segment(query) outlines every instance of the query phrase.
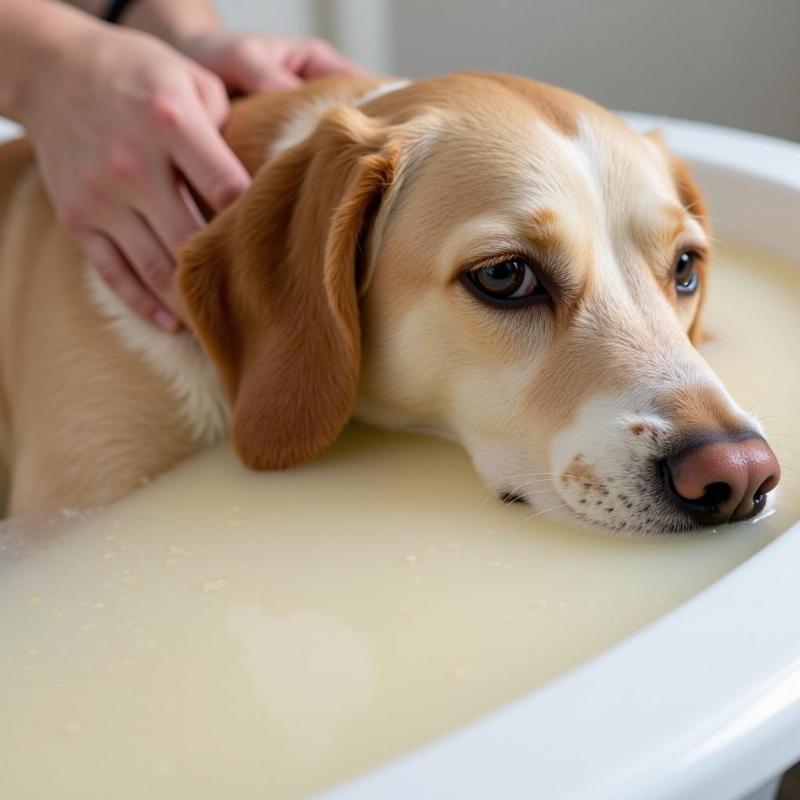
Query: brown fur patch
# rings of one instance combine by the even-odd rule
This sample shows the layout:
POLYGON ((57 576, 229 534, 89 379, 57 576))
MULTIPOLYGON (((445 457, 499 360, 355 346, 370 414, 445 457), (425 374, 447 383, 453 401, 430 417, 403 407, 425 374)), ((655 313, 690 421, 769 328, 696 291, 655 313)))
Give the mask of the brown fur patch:
POLYGON ((542 207, 531 213, 527 221, 526 232, 529 238, 538 246, 545 249, 557 247, 559 242, 560 236, 557 227, 557 221, 558 217, 555 210, 547 207, 542 207))
POLYGON ((465 108, 474 107, 476 97, 481 97, 487 104, 504 106, 507 110, 514 107, 514 99, 523 100, 528 107, 534 109, 542 121, 564 135, 573 136, 579 131, 577 121, 581 110, 614 118, 609 112, 585 98, 558 87, 511 75, 467 71, 416 81, 402 91, 379 97, 364 106, 365 113, 393 117, 395 122, 408 121, 410 109, 419 109, 433 105, 445 111, 457 113, 465 108))
POLYGON ((578 132, 577 120, 580 111, 594 105, 587 99, 560 88, 512 75, 476 73, 465 73, 487 79, 508 89, 523 97, 535 107, 543 119, 556 130, 568 136, 575 136, 578 132))
POLYGON ((600 479, 592 465, 585 463, 583 455, 579 453, 574 456, 560 476, 562 482, 566 484, 572 483, 581 484, 585 490, 594 489, 607 492, 605 488, 605 483, 600 479))
POLYGON ((324 98, 326 105, 350 105, 353 100, 383 83, 386 79, 333 76, 311 81, 292 91, 273 91, 244 98, 233 103, 230 116, 223 129, 224 137, 252 176, 265 162, 271 145, 299 114, 324 98))
POLYGON ((730 434, 738 432, 742 426, 742 421, 730 408, 723 395, 714 387, 704 384, 685 385, 658 400, 659 409, 685 436, 701 432, 710 434, 717 433, 730 434))

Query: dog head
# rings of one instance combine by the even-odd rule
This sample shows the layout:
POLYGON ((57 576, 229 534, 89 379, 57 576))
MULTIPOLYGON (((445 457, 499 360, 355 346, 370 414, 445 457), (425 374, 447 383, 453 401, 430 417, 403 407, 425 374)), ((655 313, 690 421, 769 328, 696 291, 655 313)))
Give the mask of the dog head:
POLYGON ((459 441, 467 448, 484 480, 500 496, 522 500, 563 519, 619 531, 678 531, 755 515, 778 480, 779 467, 756 421, 737 406, 695 349, 712 250, 702 200, 684 164, 670 156, 658 138, 638 136, 612 115, 581 97, 527 80, 491 75, 455 75, 416 83, 356 107, 337 107, 324 112, 308 136, 264 164, 251 188, 183 250, 180 281, 196 330, 219 368, 233 402, 232 438, 244 463, 256 468, 282 468, 309 459, 333 441, 352 414, 382 426, 428 430, 459 441))

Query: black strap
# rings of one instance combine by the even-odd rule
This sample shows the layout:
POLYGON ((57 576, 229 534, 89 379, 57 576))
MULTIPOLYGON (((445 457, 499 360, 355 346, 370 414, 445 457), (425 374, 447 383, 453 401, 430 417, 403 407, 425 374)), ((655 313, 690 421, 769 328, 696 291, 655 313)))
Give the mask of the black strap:
POLYGON ((104 20, 110 23, 119 23, 123 15, 129 6, 132 5, 135 0, 112 0, 109 5, 107 10, 103 17, 104 20))

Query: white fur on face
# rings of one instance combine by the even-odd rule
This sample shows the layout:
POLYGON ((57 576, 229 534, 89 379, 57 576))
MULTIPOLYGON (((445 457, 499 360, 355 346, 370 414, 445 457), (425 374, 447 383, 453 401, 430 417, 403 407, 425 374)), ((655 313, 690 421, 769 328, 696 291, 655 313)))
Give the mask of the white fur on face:
MULTIPOLYGON (((668 532, 692 529, 696 525, 667 501, 660 464, 674 449, 674 444, 686 435, 682 419, 670 418, 663 410, 663 401, 676 392, 691 393, 699 388, 709 393, 730 418, 738 420, 739 428, 761 433, 759 423, 739 407, 681 331, 686 324, 649 281, 641 279, 648 269, 626 237, 632 215, 638 227, 657 226, 664 208, 674 201, 674 188, 659 169, 643 157, 622 167, 585 122, 574 145, 582 149, 593 165, 606 221, 595 260, 598 294, 606 294, 605 303, 587 302, 575 325, 585 325, 584 346, 591 351, 593 340, 613 343, 605 352, 618 350, 605 366, 623 378, 627 388, 614 393, 587 396, 570 423, 551 439, 549 455, 556 492, 565 504, 564 514, 577 516, 582 523, 624 533, 633 531, 668 532), (635 342, 634 347, 614 348, 614 340, 635 342), (620 184, 630 186, 632 197, 621 191, 620 184)), ((706 236, 696 219, 687 217, 680 239, 704 243, 706 236)))
MULTIPOLYGON (((654 325, 649 314, 614 314, 609 301, 584 310, 572 324, 572 363, 563 370, 561 385, 551 387, 569 397, 571 379, 578 378, 597 360, 619 388, 611 391, 600 382, 593 383, 578 401, 568 423, 555 431, 547 425, 547 417, 524 403, 532 384, 519 385, 519 378, 496 371, 494 386, 481 394, 487 405, 471 423, 460 426, 460 439, 471 452, 480 474, 498 496, 511 495, 524 500, 540 512, 583 525, 626 533, 645 530, 654 533, 687 530, 697 526, 668 502, 660 464, 686 436, 686 428, 666 411, 668 399, 676 393, 709 393, 739 428, 761 433, 758 422, 739 408, 705 362, 688 342, 666 309, 654 325), (506 423, 502 428, 496 423, 490 434, 484 418, 492 419, 491 410, 506 423), (635 346, 620 345, 615 339, 635 341, 635 346)), ((545 379, 537 368, 544 356, 533 348, 526 378, 534 384, 545 379)), ((464 392, 463 398, 480 396, 477 375, 471 392, 464 392)))
MULTIPOLYGON (((551 459, 555 487, 564 504, 564 517, 574 516, 584 525, 605 528, 621 533, 644 531, 652 533, 688 531, 697 526, 685 514, 672 507, 666 498, 660 464, 672 451, 674 442, 682 436, 679 422, 666 416, 652 406, 657 389, 650 391, 640 387, 627 394, 592 398, 585 403, 573 424, 559 432, 551 442, 551 459)), ((760 432, 759 423, 740 410, 741 426, 760 432)))
POLYGON ((674 228, 682 205, 662 152, 650 143, 605 121, 580 120, 578 136, 568 137, 537 120, 526 137, 506 133, 516 120, 512 117, 487 136, 485 146, 459 138, 455 124, 440 137, 426 164, 417 167, 397 217, 387 225, 372 295, 366 300, 365 387, 359 407, 361 417, 390 427, 435 428, 465 445, 487 486, 497 495, 511 494, 526 500, 539 513, 621 533, 677 531, 696 525, 669 504, 659 464, 688 432, 665 402, 675 393, 703 389, 738 427, 759 432, 758 423, 736 405, 685 335, 696 309, 693 299, 672 302, 665 291, 676 250, 706 244, 706 235, 697 220, 685 213, 683 229, 670 246, 663 233, 674 228), (525 222, 544 208, 553 214, 558 230, 560 265, 585 291, 568 322, 557 327, 550 310, 499 311, 485 306, 447 278, 459 265, 492 253, 524 248, 525 222), (446 144, 461 153, 463 166, 447 160, 446 144), (563 354, 562 369, 546 368, 554 354, 563 354))

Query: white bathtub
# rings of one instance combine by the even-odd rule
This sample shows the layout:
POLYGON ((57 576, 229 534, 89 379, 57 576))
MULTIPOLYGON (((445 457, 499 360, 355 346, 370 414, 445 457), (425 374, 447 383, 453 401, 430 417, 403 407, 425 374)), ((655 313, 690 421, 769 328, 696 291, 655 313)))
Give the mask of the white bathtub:
MULTIPOLYGON (((800 756, 800 578, 800 524, 693 599, 597 657, 534 692, 429 745, 324 794, 326 800, 453 798, 541 798, 545 800, 770 800, 782 771, 800 756)), ((800 227, 800 145, 705 125, 628 115, 637 128, 662 127, 672 148, 689 159, 714 211, 718 234, 797 260, 797 231, 800 227)))
MULTIPOLYGON (((457 798, 535 798, 559 800, 772 800, 782 772, 800 757, 800 523, 735 570, 680 607, 594 659, 531 694, 430 745, 323 795, 326 800, 457 798)), ((627 118, 637 129, 661 128, 673 150, 689 160, 712 208, 717 234, 797 261, 800 250, 800 145, 709 125, 629 114, 627 118)))

